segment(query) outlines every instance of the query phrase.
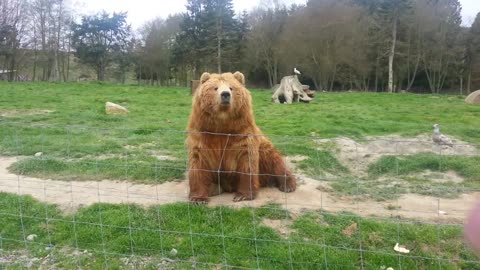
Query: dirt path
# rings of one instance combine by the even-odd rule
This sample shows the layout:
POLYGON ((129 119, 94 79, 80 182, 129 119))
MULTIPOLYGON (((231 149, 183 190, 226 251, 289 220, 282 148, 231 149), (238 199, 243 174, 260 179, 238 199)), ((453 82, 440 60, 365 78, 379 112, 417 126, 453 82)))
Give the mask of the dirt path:
MULTIPOLYGON (((480 194, 466 194, 457 199, 440 199, 417 195, 406 195, 397 200, 388 202, 363 201, 357 202, 350 198, 339 198, 317 189, 320 182, 303 176, 302 183, 296 192, 289 194, 284 194, 275 189, 262 189, 257 200, 250 202, 232 203, 233 194, 223 194, 211 199, 210 205, 245 206, 260 206, 272 202, 279 203, 294 213, 298 213, 304 210, 314 210, 321 209, 334 212, 345 211, 356 213, 363 216, 374 215, 386 217, 398 216, 428 220, 436 220, 440 219, 451 222, 462 222, 468 211, 480 194), (446 215, 439 214, 439 210, 446 212, 446 215), (387 210, 392 208, 397 210, 387 210)), ((159 185, 146 185, 112 181, 74 181, 70 182, 39 179, 15 175, 8 172, 7 168, 17 160, 17 158, 8 157, 0 157, 0 192, 7 192, 17 194, 27 194, 41 201, 56 204, 65 212, 73 212, 80 207, 90 205, 98 202, 109 203, 133 203, 145 206, 187 201, 188 185, 186 181, 172 182, 159 185)))

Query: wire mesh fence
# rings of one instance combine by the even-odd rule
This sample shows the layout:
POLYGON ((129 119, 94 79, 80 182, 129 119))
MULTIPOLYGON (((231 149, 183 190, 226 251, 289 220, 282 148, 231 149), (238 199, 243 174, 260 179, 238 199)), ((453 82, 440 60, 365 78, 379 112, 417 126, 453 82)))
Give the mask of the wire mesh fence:
MULTIPOLYGON (((189 168, 187 152, 183 143, 188 133, 176 130, 129 129, 110 127, 66 126, 12 122, 3 122, 0 141, 0 221, 0 267, 15 265, 34 267, 84 268, 226 269, 480 269, 480 260, 465 244, 462 237, 463 221, 480 192, 479 147, 473 144, 457 142, 452 147, 435 145, 427 134, 409 138, 390 136, 360 139, 344 138, 320 138, 314 134, 310 136, 267 136, 284 155, 285 161, 297 179, 297 191, 284 194, 276 188, 262 188, 254 201, 233 202, 234 194, 225 192, 211 198, 207 206, 188 204, 189 187, 186 178, 189 168), (398 244, 405 249, 393 249, 398 244)), ((219 176, 246 173, 224 169, 220 165, 215 169, 201 168, 219 176)), ((226 145, 218 149, 202 149, 202 151, 221 151, 223 163, 235 150, 226 145)), ((247 173, 250 178, 263 174, 247 173)), ((230 134, 213 134, 217 136, 238 136, 230 134)))

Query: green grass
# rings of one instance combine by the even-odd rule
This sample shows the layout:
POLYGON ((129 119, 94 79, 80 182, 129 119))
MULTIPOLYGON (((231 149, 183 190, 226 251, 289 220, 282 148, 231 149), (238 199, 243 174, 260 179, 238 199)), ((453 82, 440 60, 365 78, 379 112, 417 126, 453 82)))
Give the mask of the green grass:
POLYGON ((452 170, 456 172, 467 180, 467 182, 480 182, 480 157, 478 156, 473 157, 437 155, 430 153, 424 153, 406 157, 390 156, 385 156, 381 158, 375 163, 370 165, 368 170, 371 175, 376 176, 388 174, 389 175, 408 175, 412 173, 428 170, 440 172, 444 172, 452 170))
POLYGON ((431 153, 421 153, 416 155, 404 156, 384 156, 372 164, 368 166, 368 176, 360 177, 355 177, 351 175, 342 176, 329 182, 334 192, 340 195, 355 196, 359 199, 373 199, 378 201, 382 201, 395 199, 404 194, 412 193, 443 198, 456 198, 462 194, 480 190, 480 156, 454 156, 438 155, 431 153), (451 181, 444 175, 435 173, 445 173, 450 171, 457 173, 464 180, 460 183, 451 181), (429 171, 431 173, 421 177, 421 173, 429 171))
POLYGON ((63 180, 99 180, 108 179, 141 181, 147 183, 160 183, 171 180, 181 179, 187 170, 184 164, 174 161, 159 161, 152 157, 146 157, 141 158, 137 157, 133 160, 118 158, 111 158, 99 160, 91 159, 86 159, 71 161, 64 161, 56 159, 44 158, 34 158, 22 160, 12 165, 9 169, 12 172, 17 174, 34 176, 40 178, 52 178, 63 180))
MULTIPOLYGON (((402 219, 361 218, 350 213, 336 214, 315 211, 307 212, 294 218, 278 205, 267 205, 260 209, 194 206, 179 203, 145 209, 134 205, 118 205, 98 204, 82 209, 71 215, 62 214, 53 206, 40 203, 27 196, 19 196, 0 193, 0 251, 26 250, 32 256, 42 257, 48 254, 57 254, 54 264, 67 268, 79 266, 90 269, 102 269, 106 265, 111 269, 126 267, 121 258, 149 258, 149 263, 138 269, 157 269, 154 264, 159 264, 164 257, 177 261, 172 268, 181 269, 192 267, 190 261, 196 261, 198 269, 213 269, 212 264, 226 264, 237 267, 271 269, 360 269, 362 260, 365 269, 379 269, 383 266, 408 269, 480 269, 480 264, 474 256, 462 243, 462 231, 460 225, 430 225, 402 219), (273 229, 262 224, 264 218, 290 220, 290 235, 283 236, 273 229), (408 246, 413 252, 407 256, 401 256, 392 250, 397 241, 408 246), (344 230, 355 222, 358 226, 350 235, 345 234, 344 230), (30 234, 38 234, 34 242, 28 242, 23 239, 30 234), (82 255, 72 256, 65 250, 72 252, 76 247, 82 255), (173 247, 179 252, 175 255, 169 254, 173 247), (92 255, 83 254, 83 249, 92 255), (364 252, 358 251, 361 245, 364 252)), ((21 268, 20 264, 10 266, 21 268)))
MULTIPOLYGON (((56 179, 125 179, 146 182, 163 182, 182 175, 172 168, 184 168, 186 163, 184 142, 185 136, 184 132, 191 105, 191 96, 186 88, 121 85, 94 82, 88 83, 27 83, 17 84, 0 82, 0 114, 8 114, 0 119, 0 155, 31 156, 38 152, 44 152, 46 161, 29 160, 12 168, 17 172, 56 179), (107 100, 127 106, 131 113, 126 116, 109 116, 104 113, 104 104, 107 100), (173 160, 158 160, 152 157, 158 153, 171 156, 173 160), (46 109, 53 112, 37 114, 31 112, 46 109), (155 175, 159 168, 167 168, 167 172, 155 175), (145 172, 138 172, 138 167, 145 168, 145 172), (131 169, 117 171, 126 166, 131 169)), ((252 90, 254 110, 258 125, 286 155, 306 155, 309 159, 299 163, 310 176, 318 177, 325 173, 345 173, 346 169, 328 151, 317 151, 318 145, 312 142, 312 136, 325 137, 348 136, 358 138, 368 135, 382 135, 394 133, 405 135, 413 135, 430 132, 433 123, 440 123, 444 132, 472 143, 480 143, 480 124, 477 120, 480 110, 480 106, 464 104, 462 97, 405 94, 347 93, 331 93, 319 94, 312 104, 277 105, 270 102, 270 91, 252 90)))
MULTIPOLYGON (((198 269, 215 269, 214 264, 226 263, 235 267, 270 269, 360 269, 379 269, 383 266, 404 269, 480 269, 478 259, 463 245, 461 226, 428 224, 402 219, 362 218, 348 213, 336 214, 316 211, 295 215, 273 203, 260 208, 196 207, 186 204, 175 204, 143 208, 133 205, 96 204, 69 215, 62 213, 54 206, 40 203, 28 197, 0 193, 0 257, 9 255, 53 258, 49 263, 58 268, 123 269, 128 258, 129 268, 157 269, 166 256, 174 259, 165 266, 175 269, 190 269, 194 260, 198 269), (291 234, 287 237, 262 224, 262 219, 288 219, 291 234), (393 247, 397 241, 411 249, 412 254, 405 256, 394 253, 393 247), (357 222, 358 229, 349 237, 342 230, 357 222), (28 234, 38 234, 35 242, 24 241, 28 234), (179 251, 175 257, 169 253, 172 247, 179 251), (73 255, 76 248, 81 251, 79 255, 73 255)), ((185 130, 192 100, 186 88, 169 88, 101 83, 29 83, 15 84, 0 82, 0 156, 29 156, 12 165, 10 171, 20 174, 60 180, 125 180, 150 183, 159 183, 183 177, 186 165, 185 130), (109 116, 104 113, 104 104, 108 100, 128 107, 131 113, 125 116, 109 116), (37 151, 45 154, 39 158, 32 157, 37 151), (46 109, 51 113, 34 113, 46 109)), ((329 183, 337 194, 384 200, 409 193, 451 197, 480 188, 480 157, 444 156, 422 154, 405 157, 384 157, 369 166, 367 177, 360 177, 334 157, 335 145, 318 145, 313 139, 345 136, 360 139, 368 135, 386 135, 394 133, 407 136, 429 133, 433 123, 441 124, 443 132, 473 144, 480 144, 480 106, 464 104, 463 97, 427 95, 360 93, 320 93, 311 104, 278 105, 270 103, 270 91, 252 90, 256 122, 284 154, 308 157, 297 163, 297 167, 313 178, 322 179, 327 173, 339 177, 329 183), (466 180, 462 183, 436 183, 414 176, 426 170, 437 172, 455 171, 466 180)), ((19 262, 3 266, 13 269, 24 269, 25 265, 19 262)), ((41 262, 35 262, 32 268, 38 268, 41 262)))
POLYGON ((411 193, 441 197, 446 198, 453 198, 459 195, 468 192, 480 190, 480 156, 471 157, 461 156, 443 156, 430 153, 423 153, 406 157, 390 156, 385 156, 381 158, 375 163, 370 165, 368 170, 370 175, 375 179, 381 176, 385 177, 383 183, 391 181, 392 178, 403 180, 403 183, 397 185, 396 194, 411 193), (465 180, 460 183, 450 182, 438 182, 417 176, 416 174, 424 171, 443 172, 454 171, 465 180))

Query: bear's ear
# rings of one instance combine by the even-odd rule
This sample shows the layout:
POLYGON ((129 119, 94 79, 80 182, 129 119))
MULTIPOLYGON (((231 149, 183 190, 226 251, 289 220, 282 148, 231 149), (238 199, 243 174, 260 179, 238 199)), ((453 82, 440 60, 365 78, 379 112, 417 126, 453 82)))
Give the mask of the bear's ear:
POLYGON ((209 80, 211 76, 211 74, 207 72, 206 72, 202 74, 200 79, 200 83, 202 84, 209 80))
POLYGON ((237 71, 237 73, 236 71, 233 75, 235 79, 239 81, 242 85, 245 85, 245 77, 242 73, 237 71))

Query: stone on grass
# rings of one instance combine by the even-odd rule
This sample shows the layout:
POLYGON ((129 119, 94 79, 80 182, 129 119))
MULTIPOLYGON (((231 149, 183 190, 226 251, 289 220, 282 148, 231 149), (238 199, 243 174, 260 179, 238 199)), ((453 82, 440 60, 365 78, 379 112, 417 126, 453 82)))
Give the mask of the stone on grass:
POLYGON ((129 113, 128 109, 127 109, 124 107, 114 103, 110 102, 106 102, 106 114, 112 115, 127 114, 129 113))
POLYGON ((32 235, 28 235, 26 239, 28 241, 34 241, 35 239, 35 238, 39 237, 35 234, 30 234, 32 235))
POLYGON ((474 104, 480 104, 480 90, 477 91, 473 92, 465 99, 466 104, 467 103, 474 104))

